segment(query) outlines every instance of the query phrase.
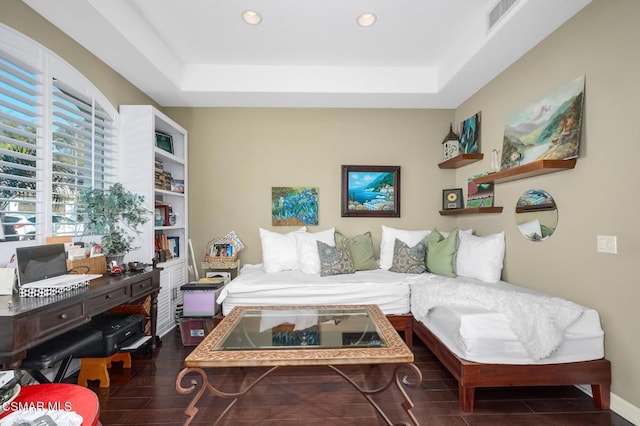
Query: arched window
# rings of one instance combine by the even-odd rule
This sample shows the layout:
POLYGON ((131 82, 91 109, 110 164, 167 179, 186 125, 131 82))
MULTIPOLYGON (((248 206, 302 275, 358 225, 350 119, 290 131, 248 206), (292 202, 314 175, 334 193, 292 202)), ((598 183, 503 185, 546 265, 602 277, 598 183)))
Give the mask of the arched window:
POLYGON ((0 242, 31 240, 43 242, 45 236, 82 235, 84 218, 79 198, 80 191, 86 188, 107 188, 117 180, 117 111, 97 89, 80 73, 56 55, 36 42, 8 27, 0 25, 0 223, 0 242))

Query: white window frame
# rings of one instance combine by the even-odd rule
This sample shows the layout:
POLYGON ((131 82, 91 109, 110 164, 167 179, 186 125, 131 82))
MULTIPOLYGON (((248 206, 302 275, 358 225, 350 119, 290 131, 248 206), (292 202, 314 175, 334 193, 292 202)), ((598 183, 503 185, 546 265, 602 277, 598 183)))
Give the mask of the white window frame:
MULTIPOLYGON (((38 183, 43 185, 37 196, 36 205, 36 214, 43 219, 39 224, 35 240, 0 242, 0 265, 6 263, 18 246, 41 244, 45 243, 45 236, 51 234, 52 227, 51 218, 53 212, 52 205, 52 87, 54 77, 72 87, 75 94, 100 105, 109 116, 113 118, 114 134, 114 142, 113 151, 118 152, 118 145, 119 115, 117 110, 111 103, 85 76, 64 60, 37 42, 5 25, 0 23, 0 55, 12 61, 17 61, 41 72, 42 84, 42 121, 37 134, 39 146, 43 147, 43 157, 37 167, 40 171, 37 175, 38 183)), ((115 160, 110 166, 113 184, 119 175, 118 164, 115 160)))

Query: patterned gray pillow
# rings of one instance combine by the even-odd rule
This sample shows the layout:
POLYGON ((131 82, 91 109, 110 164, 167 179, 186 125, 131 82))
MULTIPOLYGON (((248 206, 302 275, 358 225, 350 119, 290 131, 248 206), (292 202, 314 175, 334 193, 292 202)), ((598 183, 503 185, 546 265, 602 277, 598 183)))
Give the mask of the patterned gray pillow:
POLYGON ((410 247, 398 239, 395 239, 392 265, 389 270, 393 272, 419 274, 427 271, 425 259, 426 249, 426 242, 424 239, 414 246, 410 247))
POLYGON ((335 238, 335 248, 318 240, 317 243, 321 268, 320 275, 325 276, 341 274, 348 274, 355 273, 355 270, 348 242, 342 235, 336 233, 335 238))

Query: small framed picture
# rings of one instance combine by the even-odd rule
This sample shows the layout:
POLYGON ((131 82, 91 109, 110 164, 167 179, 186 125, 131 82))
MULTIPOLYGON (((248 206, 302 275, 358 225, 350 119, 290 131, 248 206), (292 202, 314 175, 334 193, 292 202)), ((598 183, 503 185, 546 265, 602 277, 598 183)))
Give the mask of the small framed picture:
POLYGON ((463 192, 462 188, 456 188, 454 189, 447 189, 443 190, 443 200, 442 198, 443 206, 443 210, 454 209, 459 209, 464 207, 463 198, 463 192))
POLYGON ((211 246, 210 251, 210 256, 217 258, 227 258, 233 256, 233 245, 229 243, 216 243, 211 246))
POLYGON ((172 135, 157 131, 155 132, 156 140, 156 146, 161 149, 172 154, 174 153, 173 139, 172 135))
POLYGON ((169 250, 172 254, 172 258, 176 258, 180 257, 179 242, 179 237, 177 236, 167 236, 168 251, 169 250))
POLYGON ((170 226, 169 209, 169 205, 162 205, 156 204, 154 210, 154 226, 170 226))

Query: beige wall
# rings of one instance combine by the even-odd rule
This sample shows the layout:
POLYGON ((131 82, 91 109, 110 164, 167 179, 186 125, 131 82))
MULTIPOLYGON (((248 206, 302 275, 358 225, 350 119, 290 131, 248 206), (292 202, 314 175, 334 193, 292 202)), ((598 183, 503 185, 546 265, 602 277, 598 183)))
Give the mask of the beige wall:
MULTIPOLYGON (((640 258, 640 229, 638 225, 637 166, 640 147, 635 127, 638 113, 640 62, 640 27, 637 22, 640 12, 640 2, 633 0, 596 0, 456 110, 456 121, 460 121, 478 111, 482 111, 482 150, 487 157, 492 149, 501 149, 505 118, 512 112, 582 74, 586 77, 581 153, 575 169, 495 186, 496 203, 505 207, 504 214, 484 218, 466 217, 458 221, 460 226, 472 227, 482 233, 505 229, 507 239, 507 250, 505 276, 509 281, 569 298, 598 310, 605 332, 606 356, 612 363, 614 393, 640 408, 640 365, 636 362, 640 349, 640 336, 638 332, 640 289, 635 268, 640 258), (546 190, 556 199, 559 214, 557 231, 547 241, 536 243, 525 240, 516 229, 513 209, 518 198, 525 190, 535 188, 546 190), (596 253, 597 234, 618 236, 618 255, 596 253)), ((467 176, 488 170, 489 159, 457 170, 457 185, 463 185, 467 176)))
POLYGON ((167 108, 166 112, 189 129, 189 189, 190 233, 195 251, 203 258, 207 240, 235 230, 247 247, 240 255, 243 263, 257 263, 262 260, 258 227, 289 232, 293 227, 271 227, 271 187, 276 186, 317 186, 319 193, 319 225, 308 228, 313 232, 334 226, 347 235, 370 231, 378 243, 382 225, 409 228, 422 228, 445 224, 438 214, 441 204, 442 187, 454 183, 455 172, 442 172, 436 165, 442 159, 441 144, 453 114, 453 110, 371 110, 349 109, 267 109, 167 108), (343 165, 401 165, 401 218, 341 218, 340 210, 341 167, 343 165))
MULTIPOLYGON (((443 229, 473 227, 480 235, 505 229, 507 241, 505 278, 513 282, 566 297, 599 310, 606 335, 606 357, 613 362, 613 393, 640 408, 640 368, 636 361, 640 348, 638 335, 640 286, 634 281, 640 230, 635 219, 638 203, 636 197, 635 154, 640 151, 634 127, 637 101, 640 97, 640 51, 637 47, 640 31, 635 19, 640 15, 640 3, 635 0, 596 0, 456 110, 249 109, 166 108, 166 112, 190 131, 190 235, 199 258, 208 240, 234 229, 248 246, 241 256, 244 262, 259 262, 261 255, 257 227, 284 230, 291 229, 270 227, 270 191, 272 186, 305 185, 319 187, 320 224, 311 231, 335 226, 349 235, 370 230, 379 242, 380 224, 409 228, 438 226, 443 229), (581 155, 575 170, 497 185, 496 203, 505 207, 504 214, 443 218, 439 216, 442 188, 466 187, 466 177, 489 170, 489 159, 455 171, 443 171, 436 167, 441 158, 440 143, 451 120, 458 122, 482 110, 482 150, 488 156, 492 149, 501 149, 504 120, 508 114, 583 73, 586 77, 585 111, 581 155), (340 168, 341 164, 385 164, 402 166, 402 217, 396 220, 340 218, 340 168), (528 188, 544 188, 554 196, 559 208, 558 231, 543 243, 528 242, 516 231, 513 210, 517 198, 528 188), (597 254, 596 234, 618 235, 618 255, 597 254)), ((4 0, 0 20, 49 47, 88 76, 115 104, 152 103, 144 94, 28 9, 20 0, 4 0)))

